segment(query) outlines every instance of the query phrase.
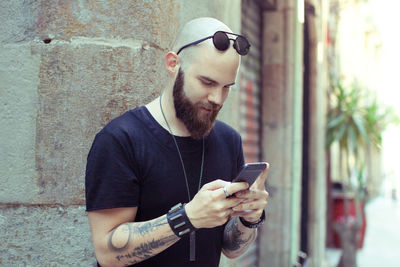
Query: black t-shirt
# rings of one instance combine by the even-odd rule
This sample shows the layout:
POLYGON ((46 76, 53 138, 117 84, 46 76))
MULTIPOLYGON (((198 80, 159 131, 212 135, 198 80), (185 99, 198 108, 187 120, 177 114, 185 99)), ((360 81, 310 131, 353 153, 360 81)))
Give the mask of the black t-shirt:
MULTIPOLYGON (((96 136, 88 156, 86 172, 86 205, 87 211, 124 207, 139 207, 135 221, 146 221, 166 214, 171 207, 178 203, 185 203, 189 201, 182 167, 178 152, 170 133, 160 126, 145 107, 139 107, 124 114, 113 120, 102 129, 96 136)), ((239 134, 226 124, 217 121, 210 133, 205 139, 205 152, 203 176, 201 186, 214 180, 219 179, 230 181, 234 178, 244 163, 241 139, 239 134)), ((189 262, 189 239, 187 235, 176 243, 159 254, 134 266, 218 266, 222 244, 223 226, 210 229, 199 229, 196 233, 196 262, 189 262)), ((195 195, 198 189, 202 154, 202 140, 196 140, 190 137, 176 137, 187 175, 191 198, 195 195)))

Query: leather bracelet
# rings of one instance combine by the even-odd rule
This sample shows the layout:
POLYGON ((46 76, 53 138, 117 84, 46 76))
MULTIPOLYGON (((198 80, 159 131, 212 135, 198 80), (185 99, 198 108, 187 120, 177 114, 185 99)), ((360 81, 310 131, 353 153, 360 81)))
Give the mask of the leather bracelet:
POLYGON ((171 208, 167 214, 167 219, 170 226, 172 230, 175 234, 176 236, 181 237, 186 234, 193 232, 197 230, 191 223, 188 217, 187 216, 184 206, 180 203, 171 208))
POLYGON ((255 229, 253 228, 257 228, 262 225, 265 221, 265 210, 263 210, 262 214, 259 221, 256 223, 252 223, 245 220, 244 218, 240 217, 239 218, 241 222, 245 227, 255 229))

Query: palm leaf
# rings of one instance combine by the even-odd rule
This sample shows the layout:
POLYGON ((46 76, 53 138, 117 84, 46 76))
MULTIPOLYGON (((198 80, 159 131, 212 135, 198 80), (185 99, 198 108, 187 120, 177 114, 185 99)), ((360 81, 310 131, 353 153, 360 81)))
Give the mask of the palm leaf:
POLYGON ((343 114, 339 114, 338 116, 331 119, 329 121, 327 126, 329 130, 330 129, 333 128, 337 126, 343 122, 345 118, 345 115, 343 114))
POLYGON ((360 134, 360 138, 362 141, 362 143, 367 143, 369 142, 369 138, 366 130, 365 127, 363 119, 357 114, 353 114, 352 116, 352 120, 353 120, 355 125, 357 128, 358 133, 360 134))

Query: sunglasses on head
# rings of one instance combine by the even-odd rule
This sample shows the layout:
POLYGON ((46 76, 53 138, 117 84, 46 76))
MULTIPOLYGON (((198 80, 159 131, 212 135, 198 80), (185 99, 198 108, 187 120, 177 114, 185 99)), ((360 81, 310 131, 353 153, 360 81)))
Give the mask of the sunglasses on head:
POLYGON ((190 46, 192 46, 200 43, 208 39, 212 38, 215 48, 221 51, 223 51, 227 50, 230 46, 230 40, 234 41, 233 42, 233 46, 237 52, 241 55, 245 55, 249 52, 250 44, 246 38, 244 36, 228 32, 222 31, 217 31, 214 35, 206 37, 194 42, 185 45, 178 50, 177 54, 178 54, 184 49, 190 46), (238 37, 236 39, 232 39, 228 37, 228 34, 233 35, 238 37))

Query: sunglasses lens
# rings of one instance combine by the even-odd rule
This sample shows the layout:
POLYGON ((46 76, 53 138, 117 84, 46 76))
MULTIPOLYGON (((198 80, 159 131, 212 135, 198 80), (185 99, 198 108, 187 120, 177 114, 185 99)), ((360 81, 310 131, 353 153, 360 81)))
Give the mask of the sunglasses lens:
POLYGON ((246 38, 242 37, 243 36, 238 36, 236 40, 235 41, 234 46, 237 51, 240 55, 246 55, 249 51, 250 45, 246 38))
POLYGON ((214 45, 218 50, 223 51, 227 50, 228 49, 230 44, 228 36, 224 33, 219 31, 215 33, 213 37, 213 41, 214 45))

